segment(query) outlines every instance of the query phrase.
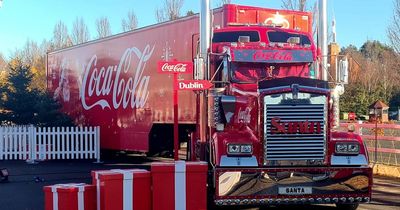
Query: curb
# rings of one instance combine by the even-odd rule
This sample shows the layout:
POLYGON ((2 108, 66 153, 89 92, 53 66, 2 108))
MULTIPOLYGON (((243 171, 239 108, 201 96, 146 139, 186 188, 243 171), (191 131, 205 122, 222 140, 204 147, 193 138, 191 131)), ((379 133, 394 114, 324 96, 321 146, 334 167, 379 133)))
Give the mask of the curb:
POLYGON ((398 166, 393 166, 378 164, 376 164, 373 168, 373 173, 377 175, 379 175, 396 178, 400 178, 400 167, 398 166))

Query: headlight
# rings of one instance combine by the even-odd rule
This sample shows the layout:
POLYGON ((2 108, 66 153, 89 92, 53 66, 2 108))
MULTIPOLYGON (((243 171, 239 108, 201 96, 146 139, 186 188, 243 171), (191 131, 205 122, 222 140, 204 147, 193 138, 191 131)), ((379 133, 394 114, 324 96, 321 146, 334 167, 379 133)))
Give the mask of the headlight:
POLYGON ((252 145, 241 145, 241 153, 251 154, 252 152, 252 145))
POLYGON ((354 142, 345 142, 347 143, 341 142, 337 142, 335 146, 335 153, 338 154, 345 154, 347 155, 351 154, 356 155, 354 154, 359 154, 360 147, 358 143, 354 142))
POLYGON ((251 155, 253 150, 253 148, 252 144, 228 144, 228 154, 231 155, 251 155))
POLYGON ((234 144, 229 144, 228 147, 228 154, 239 154, 240 152, 240 145, 234 144))

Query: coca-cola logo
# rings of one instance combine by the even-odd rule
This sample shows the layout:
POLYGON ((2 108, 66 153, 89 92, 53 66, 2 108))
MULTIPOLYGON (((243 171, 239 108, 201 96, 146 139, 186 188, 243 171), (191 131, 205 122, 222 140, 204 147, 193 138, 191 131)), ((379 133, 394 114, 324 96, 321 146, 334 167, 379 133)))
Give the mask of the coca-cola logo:
POLYGON ((272 125, 271 129, 271 133, 274 134, 298 134, 296 133, 303 134, 321 134, 322 132, 321 122, 311 121, 306 120, 304 121, 291 121, 287 122, 281 121, 280 117, 275 117, 271 119, 271 125, 272 125))
POLYGON ((293 56, 291 52, 285 51, 266 51, 258 50, 253 54, 253 58, 255 61, 268 60, 274 60, 287 61, 291 61, 293 60, 293 56))
POLYGON ((97 55, 93 55, 83 71, 82 84, 80 95, 82 105, 85 110, 89 110, 96 106, 100 106, 102 109, 109 108, 117 109, 121 107, 125 109, 129 107, 133 109, 138 108, 143 108, 145 105, 149 95, 148 87, 150 79, 150 76, 144 75, 146 64, 150 58, 154 50, 155 46, 151 48, 148 44, 142 51, 135 47, 126 49, 117 65, 101 66, 97 66, 97 55))
POLYGON ((180 62, 176 61, 168 62, 162 61, 158 63, 158 72, 161 73, 192 73, 193 71, 193 64, 190 62, 180 62))
POLYGON ((174 65, 168 65, 168 63, 165 63, 162 67, 162 69, 161 69, 164 73, 165 71, 172 72, 180 72, 178 73, 186 72, 186 68, 187 64, 183 64, 181 63, 174 65))

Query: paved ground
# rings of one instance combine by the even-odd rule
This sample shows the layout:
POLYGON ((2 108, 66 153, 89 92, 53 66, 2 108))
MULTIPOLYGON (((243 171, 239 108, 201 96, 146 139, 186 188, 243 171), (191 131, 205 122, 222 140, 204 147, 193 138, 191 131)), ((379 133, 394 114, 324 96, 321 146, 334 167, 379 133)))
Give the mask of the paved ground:
MULTIPOLYGON (((0 168, 8 168, 10 175, 8 183, 0 183, 0 210, 40 210, 44 208, 44 195, 42 190, 43 186, 62 183, 79 183, 83 182, 87 183, 91 183, 90 171, 100 169, 125 168, 149 168, 150 162, 160 159, 149 159, 142 157, 133 157, 127 158, 125 157, 122 159, 115 158, 111 161, 107 161, 102 164, 95 164, 90 161, 74 161, 70 160, 66 161, 46 161, 35 164, 28 164, 22 161, 0 161, 0 168)), ((373 195, 373 201, 369 204, 364 204, 358 209, 365 210, 400 210, 400 180, 380 177, 376 177, 373 195)), ((280 208, 272 207, 271 209, 320 210, 330 210, 337 209, 332 205, 324 206, 308 206, 302 207, 296 206, 280 208)))

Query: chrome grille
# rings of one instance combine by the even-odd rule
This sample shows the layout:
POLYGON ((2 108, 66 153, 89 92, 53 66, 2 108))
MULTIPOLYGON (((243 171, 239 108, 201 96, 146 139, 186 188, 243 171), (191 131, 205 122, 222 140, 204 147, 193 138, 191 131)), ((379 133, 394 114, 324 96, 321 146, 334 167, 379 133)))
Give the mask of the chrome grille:
MULTIPOLYGON (((264 124, 264 142, 265 160, 267 161, 282 160, 324 160, 326 142, 325 141, 325 129, 326 103, 321 104, 295 104, 291 105, 279 104, 265 104, 264 109, 265 115, 264 124), (296 122, 303 122, 307 121, 312 122, 320 122, 321 129, 321 133, 302 133, 298 132, 292 133, 287 132, 285 133, 272 133, 271 119, 279 117, 281 123, 296 122)), ((313 126, 316 129, 317 124, 313 126)))

